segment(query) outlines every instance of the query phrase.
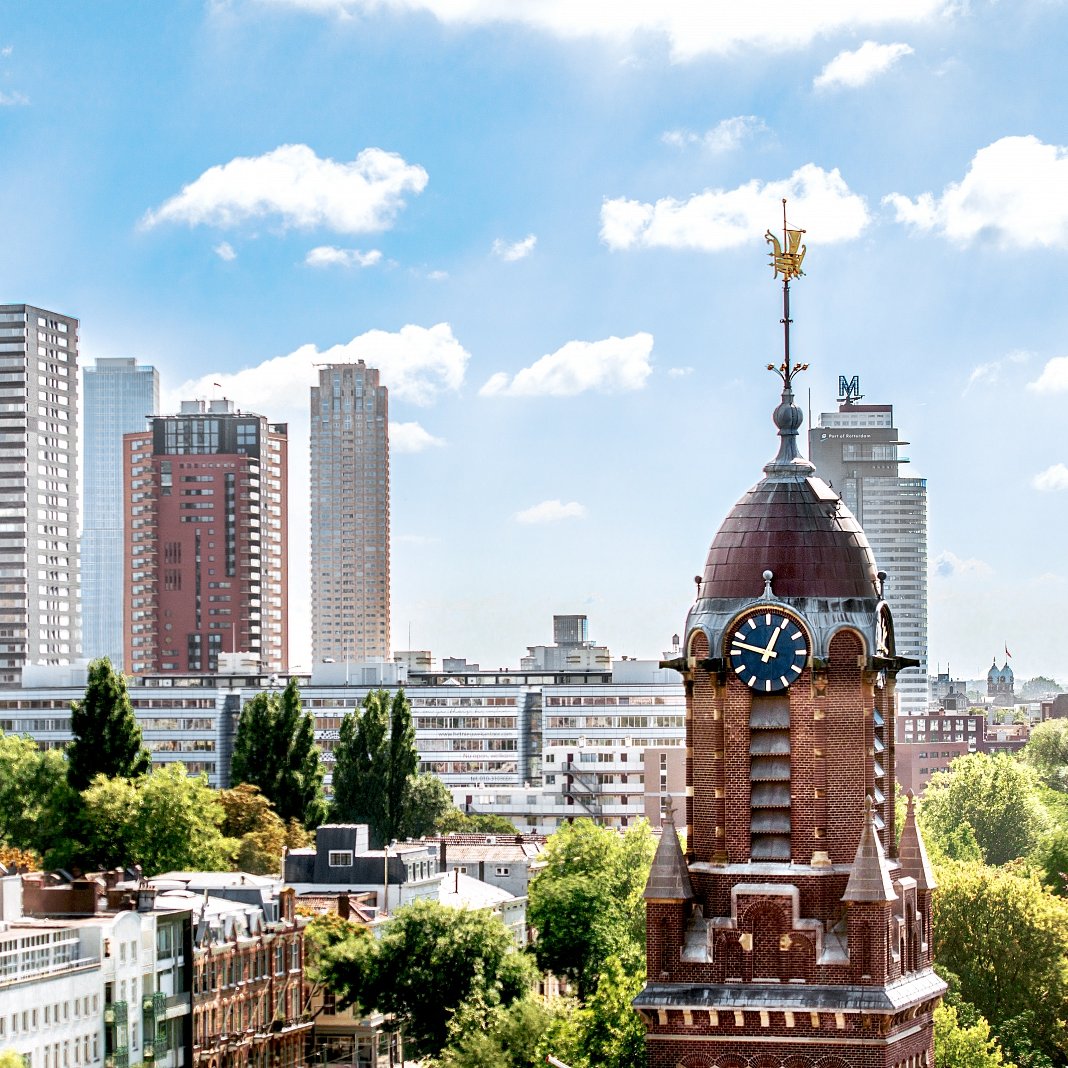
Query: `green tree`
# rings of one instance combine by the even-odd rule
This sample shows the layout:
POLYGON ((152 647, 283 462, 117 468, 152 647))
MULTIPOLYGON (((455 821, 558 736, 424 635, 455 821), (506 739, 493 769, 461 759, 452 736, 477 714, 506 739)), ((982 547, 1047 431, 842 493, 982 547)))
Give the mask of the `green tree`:
POLYGON ((632 1068, 644 1064, 646 1028, 640 1016, 632 1006, 632 1001, 643 988, 645 980, 644 972, 614 957, 607 960, 597 978, 596 987, 580 1013, 580 1047, 588 1064, 604 1068, 632 1068))
POLYGON ((238 870, 260 875, 277 874, 280 869, 282 855, 287 844, 286 826, 259 789, 250 783, 242 783, 231 789, 217 791, 216 798, 224 813, 220 832, 233 843, 233 865, 238 870))
POLYGON ((1018 874, 1010 870, 974 864, 949 864, 939 870, 939 889, 935 896, 933 922, 936 961, 959 979, 959 994, 987 1019, 998 1036, 1002 1027, 1025 1013, 1033 1012, 1030 1032, 1038 1049, 1061 1063, 1068 1048, 1065 1017, 1068 1000, 1068 903, 1047 893, 1035 877, 1018 874))
POLYGON ((25 1068, 26 1062, 23 1055, 11 1049, 2 1049, 0 1052, 0 1068, 25 1068))
POLYGON ((1049 720, 1036 726, 1031 732, 1027 743, 1020 755, 1048 785, 1062 791, 1068 790, 1068 720, 1049 720))
POLYGON ((419 760, 415 744, 415 735, 410 703, 405 696, 403 689, 398 689, 393 696, 390 708, 389 760, 387 778, 387 823, 383 839, 390 841, 401 837, 406 818, 412 782, 418 770, 419 760))
POLYGON ((124 677, 113 668, 107 657, 91 661, 88 668, 88 680, 84 698, 71 704, 71 725, 73 740, 68 748, 68 780, 72 788, 79 791, 84 790, 96 776, 131 778, 146 774, 151 768, 151 757, 142 744, 141 729, 134 715, 124 677))
POLYGON ((574 1068, 583 1068, 584 1062, 578 1045, 577 1008, 571 1000, 559 998, 550 1003, 535 994, 529 994, 505 1006, 498 1006, 483 1013, 480 1004, 473 1013, 462 1009, 453 1017, 452 1037, 441 1058, 442 1068, 541 1068, 546 1062, 546 1055, 552 1053, 574 1068))
POLYGON ((415 838, 441 833, 441 826, 446 817, 455 810, 449 790, 437 776, 430 773, 412 776, 405 811, 405 822, 402 828, 400 837, 415 838))
POLYGON ((409 702, 400 688, 392 697, 384 688, 368 692, 361 709, 343 717, 335 753, 332 815, 335 820, 368 824, 372 847, 377 848, 402 835, 409 824, 408 807, 418 764, 409 702))
POLYGON ((258 786, 284 822, 294 819, 309 827, 317 826, 326 816, 326 806, 323 796, 323 770, 314 737, 314 717, 303 711, 297 679, 292 678, 281 694, 261 692, 247 702, 242 710, 236 733, 231 768, 231 779, 235 784, 248 783, 258 786))
POLYGON ((921 824, 944 840, 951 839, 962 824, 970 826, 985 861, 990 864, 1001 864, 1014 859, 1028 856, 1034 849, 1045 827, 1046 814, 1037 796, 1035 774, 1027 767, 1006 754, 987 755, 975 753, 963 756, 953 761, 948 772, 940 772, 933 776, 927 788, 921 811, 921 824))
POLYGON ((655 849, 655 841, 646 821, 636 823, 623 834, 595 825, 590 820, 579 820, 558 830, 550 839, 543 857, 545 865, 530 885, 528 916, 539 935, 534 947, 540 967, 573 979, 584 1002, 592 993, 610 957, 620 958, 626 971, 638 970, 643 955, 645 910, 642 895, 655 849))
POLYGON ((1052 678, 1044 676, 1037 676, 1022 683, 1019 690, 1021 697, 1025 699, 1042 697, 1050 693, 1057 693, 1063 691, 1064 687, 1052 678))
POLYGON ((515 825, 505 817, 495 813, 465 813, 456 807, 444 814, 438 825, 438 834, 457 833, 481 833, 503 835, 514 835, 519 833, 515 825))
POLYGON ((363 1010, 393 1013, 415 1051, 436 1057, 448 1042, 450 1022, 463 1005, 478 999, 490 1010, 499 1005, 507 1006, 527 992, 536 975, 529 957, 515 948, 510 934, 499 918, 487 912, 451 909, 429 900, 419 900, 397 912, 377 944, 370 939, 350 939, 323 950, 321 969, 328 986, 347 1004, 358 1003, 363 1010))
POLYGON ((7 735, 0 731, 0 844, 44 854, 68 831, 69 815, 75 797, 67 782, 67 762, 62 753, 56 750, 41 751, 32 739, 15 735, 7 735))
POLYGON ((967 1026, 959 1020, 957 1008, 944 1004, 936 1009, 934 1015, 934 1063, 940 1068, 1001 1068, 1005 1064, 1002 1052, 990 1029, 988 1022, 980 1016, 973 1025, 967 1026))
POLYGON ((219 828, 225 815, 204 775, 188 776, 183 765, 174 762, 136 780, 98 776, 82 796, 84 801, 82 840, 85 861, 105 867, 141 865, 147 877, 168 870, 224 870, 228 868, 226 842, 219 828))

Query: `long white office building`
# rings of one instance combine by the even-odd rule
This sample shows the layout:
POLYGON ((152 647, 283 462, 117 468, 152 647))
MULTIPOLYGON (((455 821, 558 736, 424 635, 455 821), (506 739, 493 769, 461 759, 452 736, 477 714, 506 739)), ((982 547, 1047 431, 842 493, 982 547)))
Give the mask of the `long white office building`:
MULTIPOLYGON (((343 716, 359 707, 371 689, 404 687, 410 701, 422 771, 437 774, 463 809, 503 814, 523 830, 549 831, 570 819, 587 815, 611 826, 624 827, 647 812, 647 793, 664 793, 659 770, 647 784, 646 757, 653 752, 674 784, 685 755, 685 697, 680 675, 652 660, 585 658, 594 666, 485 671, 461 659, 444 659, 437 668, 430 657, 400 653, 396 663, 322 664, 312 677, 300 679, 304 707, 316 717, 316 736, 327 770, 327 787, 343 716), (408 670, 408 662, 419 663, 421 670, 408 670)), ((190 675, 146 677, 129 686, 130 699, 155 765, 181 761, 191 772, 204 772, 213 786, 228 787, 233 740, 242 705, 257 693, 284 685, 285 679, 257 674, 190 675)), ((0 690, 0 730, 30 735, 45 747, 60 747, 70 740, 70 703, 84 692, 84 671, 37 669, 22 688, 0 690)), ((659 818, 658 802, 649 814, 659 818)))

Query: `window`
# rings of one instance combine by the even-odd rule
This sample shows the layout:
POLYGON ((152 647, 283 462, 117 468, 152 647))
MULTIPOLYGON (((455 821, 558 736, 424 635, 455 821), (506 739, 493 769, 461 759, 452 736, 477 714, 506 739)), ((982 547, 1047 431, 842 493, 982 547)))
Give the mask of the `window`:
POLYGON ((495 874, 499 877, 506 877, 510 875, 510 868, 505 866, 497 866, 495 870, 495 874))
POLYGON ((353 863, 353 851, 332 851, 328 852, 328 865, 331 867, 351 867, 353 863))

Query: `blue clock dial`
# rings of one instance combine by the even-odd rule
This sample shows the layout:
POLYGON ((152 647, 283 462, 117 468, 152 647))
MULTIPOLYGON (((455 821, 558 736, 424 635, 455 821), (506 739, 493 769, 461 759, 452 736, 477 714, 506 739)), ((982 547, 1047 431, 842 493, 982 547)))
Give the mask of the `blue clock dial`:
POLYGON ((774 609, 763 609, 746 614, 733 623, 727 634, 728 661, 732 670, 750 688, 759 692, 778 692, 784 690, 800 675, 808 656, 807 640, 801 627, 793 617, 774 609))

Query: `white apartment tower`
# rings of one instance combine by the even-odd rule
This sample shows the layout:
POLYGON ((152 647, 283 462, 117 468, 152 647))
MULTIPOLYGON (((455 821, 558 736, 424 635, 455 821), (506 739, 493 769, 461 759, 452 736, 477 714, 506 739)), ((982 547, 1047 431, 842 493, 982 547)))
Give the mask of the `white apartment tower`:
POLYGON ((23 304, 0 305, 0 685, 19 684, 24 663, 67 663, 81 656, 78 527, 78 321, 69 316, 23 304))
POLYGON ((900 465, 909 461, 899 450, 909 442, 900 439, 894 420, 892 404, 860 404, 859 379, 840 377, 840 410, 820 415, 820 423, 809 430, 810 456, 820 477, 832 484, 863 527, 880 571, 886 572, 884 595, 892 610, 898 654, 918 660, 919 667, 902 670, 897 677, 898 710, 905 715, 923 712, 928 704, 927 661, 927 504, 926 479, 900 475, 900 465))
POLYGON ((310 459, 310 494, 312 597, 312 648, 314 661, 357 662, 390 656, 390 573, 388 391, 379 382, 379 372, 363 362, 320 366, 318 385, 311 388, 310 459))
POLYGON ((102 358, 84 369, 84 522, 81 547, 82 592, 82 646, 87 658, 107 656, 118 670, 123 668, 123 586, 117 579, 123 572, 123 434, 145 430, 147 418, 159 412, 159 374, 153 366, 138 365, 134 358, 102 358))

